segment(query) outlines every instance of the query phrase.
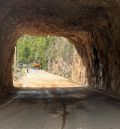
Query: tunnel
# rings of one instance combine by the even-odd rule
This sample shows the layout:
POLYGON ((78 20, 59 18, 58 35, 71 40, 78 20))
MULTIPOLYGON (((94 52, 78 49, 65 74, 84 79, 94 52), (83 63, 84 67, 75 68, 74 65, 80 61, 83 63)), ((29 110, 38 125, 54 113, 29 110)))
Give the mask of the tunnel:
POLYGON ((0 3, 0 94, 1 96, 10 92, 14 90, 12 72, 12 67, 13 61, 16 42, 18 38, 25 34, 38 36, 41 35, 49 35, 62 36, 68 39, 72 43, 73 43, 77 50, 79 54, 82 61, 86 68, 86 79, 87 77, 89 87, 98 89, 106 92, 111 93, 116 96, 120 96, 120 18, 119 14, 120 10, 120 1, 118 0, 73 0, 31 0, 27 1, 23 0, 1 0, 0 3))

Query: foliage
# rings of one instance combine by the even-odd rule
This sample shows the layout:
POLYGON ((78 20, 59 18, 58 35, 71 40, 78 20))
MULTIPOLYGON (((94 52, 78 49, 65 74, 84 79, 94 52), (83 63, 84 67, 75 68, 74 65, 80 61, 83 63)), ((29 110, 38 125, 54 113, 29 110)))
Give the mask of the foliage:
POLYGON ((47 49, 49 48, 50 44, 51 44, 55 41, 56 37, 54 36, 33 36, 25 35, 21 37, 17 40, 17 62, 20 63, 29 64, 34 62, 39 63, 41 63, 44 70, 45 69, 47 68, 48 58, 46 55, 47 55, 47 49))

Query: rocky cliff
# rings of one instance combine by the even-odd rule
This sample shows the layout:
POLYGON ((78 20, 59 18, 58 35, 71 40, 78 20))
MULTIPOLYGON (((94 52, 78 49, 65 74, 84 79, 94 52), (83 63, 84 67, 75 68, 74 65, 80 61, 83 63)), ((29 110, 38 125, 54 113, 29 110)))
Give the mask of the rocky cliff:
POLYGON ((66 39, 62 37, 58 37, 60 38, 56 38, 56 39, 50 46, 48 50, 48 71, 55 74, 62 76, 71 80, 72 81, 81 85, 87 85, 86 70, 84 65, 76 49, 72 43, 73 42, 70 42, 66 39))

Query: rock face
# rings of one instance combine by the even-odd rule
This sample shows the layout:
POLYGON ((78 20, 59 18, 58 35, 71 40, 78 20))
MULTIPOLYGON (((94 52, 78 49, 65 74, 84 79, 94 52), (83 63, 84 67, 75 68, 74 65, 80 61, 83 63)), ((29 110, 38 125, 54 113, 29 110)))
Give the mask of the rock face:
POLYGON ((47 52, 48 54, 49 52, 48 59, 49 59, 48 64, 48 72, 52 72, 51 73, 59 75, 69 79, 74 82, 81 85, 87 85, 86 70, 86 69, 76 49, 72 43, 71 43, 66 39, 62 37, 57 37, 54 43, 51 44, 47 52))
POLYGON ((1 0, 0 3, 0 64, 0 94, 6 93, 12 89, 13 89, 12 76, 12 68, 11 66, 13 61, 14 49, 17 40, 20 36, 24 34, 35 35, 59 35, 65 37, 73 42, 78 52, 83 63, 86 68, 87 75, 87 79, 90 86, 102 89, 106 91, 108 90, 117 95, 120 95, 120 14, 119 16, 120 8, 120 0, 74 0, 31 0, 27 1, 23 0, 1 0))

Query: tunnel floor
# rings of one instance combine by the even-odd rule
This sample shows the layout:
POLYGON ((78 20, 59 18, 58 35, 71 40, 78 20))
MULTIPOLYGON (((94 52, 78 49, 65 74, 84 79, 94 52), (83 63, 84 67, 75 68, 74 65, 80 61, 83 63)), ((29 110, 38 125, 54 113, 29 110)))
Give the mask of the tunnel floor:
POLYGON ((26 87, 28 88, 23 87, 17 92, 15 96, 10 99, 9 100, 9 101, 5 103, 0 105, 0 129, 119 129, 120 127, 120 101, 114 99, 99 93, 95 92, 83 87, 70 87, 66 86, 68 87, 53 87, 39 88, 41 89, 26 87))
POLYGON ((53 93, 53 89, 49 89, 38 91, 33 90, 31 91, 21 90, 17 92, 16 96, 15 96, 6 103, 1 105, 0 106, 0 129, 119 129, 120 125, 120 103, 119 101, 97 93, 84 88, 74 88, 68 89, 63 88, 59 89, 55 89, 53 93), (55 91, 56 94, 54 94, 55 91))

